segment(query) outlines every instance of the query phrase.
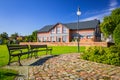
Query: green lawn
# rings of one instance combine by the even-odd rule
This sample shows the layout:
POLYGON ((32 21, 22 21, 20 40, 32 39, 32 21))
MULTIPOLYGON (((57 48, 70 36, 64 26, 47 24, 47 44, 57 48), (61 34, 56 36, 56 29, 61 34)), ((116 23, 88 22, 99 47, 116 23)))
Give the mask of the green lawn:
MULTIPOLYGON (((76 53, 77 51, 77 46, 51 46, 53 49, 52 53, 53 55, 57 55, 69 53, 76 53)), ((8 54, 7 46, 5 45, 0 45, 0 66, 3 66, 7 64, 8 62, 9 55, 8 54)), ((80 51, 83 52, 85 49, 85 47, 80 47, 80 51)), ((40 52, 38 53, 41 57, 41 55, 45 55, 45 52, 40 52)), ((13 61, 16 61, 17 59, 17 57, 13 58, 13 61)), ((28 55, 24 55, 23 57, 22 55, 22 58, 26 58, 27 56, 28 55)))

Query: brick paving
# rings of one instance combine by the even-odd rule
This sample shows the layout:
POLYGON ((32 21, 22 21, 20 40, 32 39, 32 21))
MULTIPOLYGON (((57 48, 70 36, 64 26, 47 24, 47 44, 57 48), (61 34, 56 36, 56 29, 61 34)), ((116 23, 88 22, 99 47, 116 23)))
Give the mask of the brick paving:
MULTIPOLYGON (((23 67, 15 66, 13 65, 18 65, 15 63, 12 64, 13 66, 9 66, 9 68, 13 68, 14 70, 16 67, 18 71, 19 69, 19 74, 24 76, 24 79, 27 80, 120 80, 120 67, 115 66, 111 65, 102 64, 88 61, 80 59, 80 54, 78 53, 75 53, 71 54, 65 54, 57 56, 53 56, 49 55, 40 57, 41 58, 33 59, 35 58, 30 59, 26 59, 22 61, 21 61, 24 66, 23 67)), ((8 66, 7 67, 8 69, 8 66)))
POLYGON ((34 65, 34 66, 29 67, 29 80, 120 80, 120 67, 118 67, 110 65, 103 64, 87 61, 80 59, 80 54, 76 53, 74 54, 65 54, 58 56, 56 56, 52 58, 50 58, 44 62, 44 64, 37 66, 34 65))

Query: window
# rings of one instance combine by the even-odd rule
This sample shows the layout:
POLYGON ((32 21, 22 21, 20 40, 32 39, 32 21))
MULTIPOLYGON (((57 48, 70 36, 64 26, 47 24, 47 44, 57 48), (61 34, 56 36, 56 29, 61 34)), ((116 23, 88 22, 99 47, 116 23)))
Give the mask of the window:
POLYGON ((60 27, 57 27, 57 33, 60 33, 60 27))
POLYGON ((67 36, 63 36, 62 39, 63 42, 67 42, 67 36))
POLYGON ((83 39, 85 36, 86 35, 80 35, 80 39, 83 39))
POLYGON ((43 41, 47 41, 47 37, 43 37, 43 41))
POLYGON ((38 37, 38 42, 42 41, 41 40, 41 37, 38 37))
POLYGON ((87 35, 87 38, 93 38, 93 35, 87 35))
POLYGON ((54 42, 54 36, 52 36, 51 39, 52 42, 54 42))
POLYGON ((67 28, 65 27, 63 27, 63 33, 67 33, 67 28))
POLYGON ((57 36, 56 40, 57 39, 56 41, 58 42, 61 42, 61 40, 60 36, 57 36))

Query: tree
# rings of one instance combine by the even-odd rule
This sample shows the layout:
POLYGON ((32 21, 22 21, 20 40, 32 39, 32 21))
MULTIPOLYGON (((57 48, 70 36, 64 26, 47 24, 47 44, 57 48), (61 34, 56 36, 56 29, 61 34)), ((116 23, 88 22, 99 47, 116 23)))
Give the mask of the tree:
POLYGON ((33 31, 32 33, 33 41, 36 42, 37 40, 37 31, 33 31))
POLYGON ((32 35, 27 35, 29 36, 25 36, 24 41, 25 42, 33 42, 33 38, 32 35))
POLYGON ((104 33, 105 37, 107 37, 112 34, 113 34, 113 32, 116 26, 112 18, 113 17, 108 16, 104 18, 104 22, 100 25, 102 27, 100 27, 102 32, 104 33))
POLYGON ((117 26, 114 31, 113 36, 115 43, 115 44, 120 45, 120 24, 118 25, 117 26))
POLYGON ((7 44, 8 42, 8 34, 5 32, 4 32, 0 34, 0 40, 1 44, 7 44))
POLYGON ((100 28, 103 33, 105 36, 106 37, 110 36, 108 35, 113 35, 113 32, 116 27, 120 22, 120 8, 116 8, 118 9, 113 10, 110 16, 108 16, 104 17, 103 21, 100 25, 101 27, 100 28))
POLYGON ((15 34, 11 34, 11 38, 16 40, 17 36, 18 38, 18 33, 13 33, 15 34))
POLYGON ((116 15, 120 15, 120 8, 116 8, 116 9, 112 11, 111 15, 113 16, 116 15))
POLYGON ((0 37, 3 39, 8 39, 8 34, 6 32, 2 32, 4 33, 1 33, 0 37))

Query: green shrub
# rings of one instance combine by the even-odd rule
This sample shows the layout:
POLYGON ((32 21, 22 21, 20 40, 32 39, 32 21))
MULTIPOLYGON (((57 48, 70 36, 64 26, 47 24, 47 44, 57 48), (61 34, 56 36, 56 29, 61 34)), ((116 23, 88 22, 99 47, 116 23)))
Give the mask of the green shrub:
POLYGON ((92 61, 102 63, 113 65, 117 65, 120 66, 120 46, 112 46, 108 48, 98 47, 92 47, 86 48, 85 52, 82 54, 81 58, 83 59, 92 61))
POLYGON ((111 46, 111 47, 106 49, 107 56, 106 57, 109 61, 108 65, 109 64, 114 65, 120 65, 120 46, 111 46))
POLYGON ((113 38, 114 40, 116 45, 120 45, 120 24, 118 24, 113 33, 113 38))

